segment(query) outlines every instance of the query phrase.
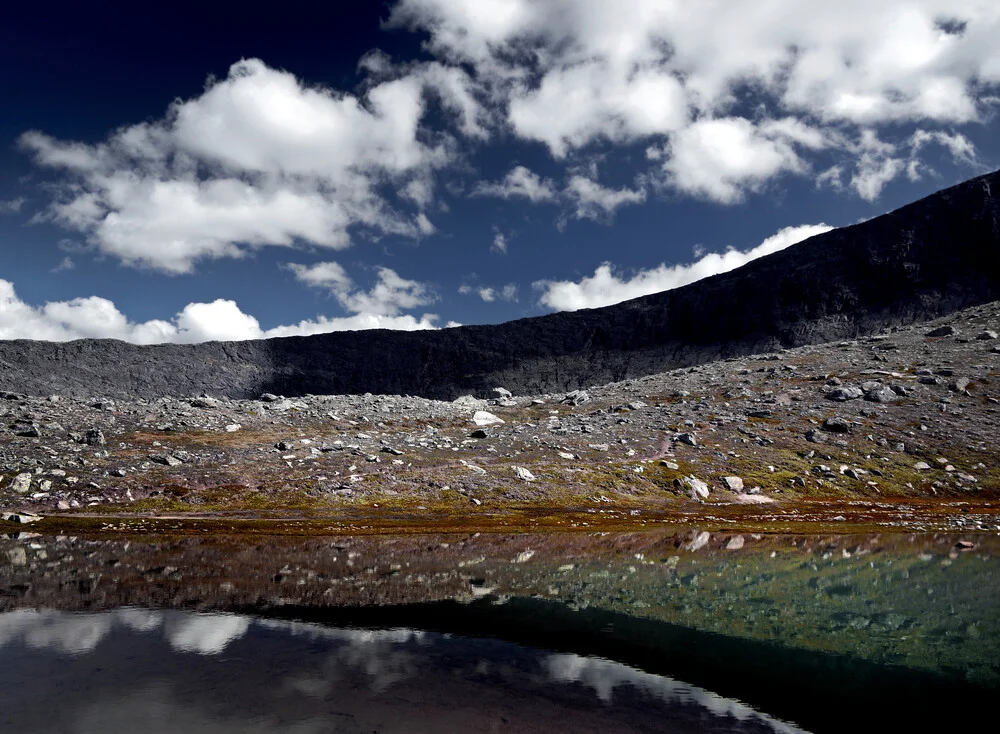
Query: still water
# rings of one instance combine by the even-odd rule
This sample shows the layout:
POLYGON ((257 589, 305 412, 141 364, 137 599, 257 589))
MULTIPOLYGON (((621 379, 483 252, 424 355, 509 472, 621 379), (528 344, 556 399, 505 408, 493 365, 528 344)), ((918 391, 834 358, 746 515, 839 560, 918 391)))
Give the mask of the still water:
POLYGON ((924 730, 989 715, 1000 685, 1000 540, 983 536, 743 536, 664 531, 655 533, 426 536, 347 538, 81 538, 22 535, 0 542, 0 731, 65 732, 701 732, 924 730))

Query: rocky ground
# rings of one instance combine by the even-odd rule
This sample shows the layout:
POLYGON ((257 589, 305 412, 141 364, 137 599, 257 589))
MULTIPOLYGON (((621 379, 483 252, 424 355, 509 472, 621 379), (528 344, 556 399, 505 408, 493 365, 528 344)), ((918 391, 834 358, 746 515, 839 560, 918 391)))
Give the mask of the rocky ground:
POLYGON ((750 521, 782 528, 794 519, 924 529, 1000 530, 1000 339, 1000 303, 991 303, 932 322, 857 340, 739 358, 561 394, 511 395, 500 385, 493 400, 464 397, 448 402, 405 396, 263 396, 253 401, 207 396, 132 400, 0 394, 0 505, 8 522, 68 523, 92 515, 138 519, 185 517, 328 520, 347 518, 383 526, 394 522, 482 524, 518 517, 567 527, 694 518, 719 524, 750 521))

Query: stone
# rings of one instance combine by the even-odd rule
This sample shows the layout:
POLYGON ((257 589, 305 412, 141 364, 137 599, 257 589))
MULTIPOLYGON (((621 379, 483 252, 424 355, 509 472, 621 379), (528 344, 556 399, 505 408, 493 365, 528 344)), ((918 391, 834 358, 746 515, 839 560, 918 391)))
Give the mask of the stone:
POLYGON ((722 480, 727 489, 734 492, 742 492, 744 488, 744 482, 742 478, 737 476, 724 476, 722 480))
POLYGON ((493 389, 493 392, 497 394, 499 398, 504 400, 509 399, 513 397, 512 393, 508 390, 502 387, 497 387, 493 389))
POLYGON ((16 546, 7 550, 7 554, 9 561, 12 566, 23 566, 27 564, 27 552, 22 546, 16 546))
POLYGON ((914 464, 913 468, 919 471, 926 471, 932 468, 930 464, 924 461, 919 461, 914 464))
POLYGON ((900 396, 889 387, 882 386, 865 394, 865 399, 872 402, 881 403, 886 403, 895 402, 900 396))
POLYGON ((826 398, 834 401, 843 402, 862 398, 864 395, 864 391, 857 387, 852 386, 848 387, 840 387, 826 393, 826 398))
POLYGON ((514 466, 513 469, 514 472, 517 477, 527 482, 531 482, 536 481, 536 477, 528 469, 518 466, 514 466))
POLYGON ((270 403, 277 402, 282 399, 280 396, 270 393, 264 393, 259 397, 260 402, 270 403))
POLYGON ((952 391, 959 392, 964 392, 968 387, 971 381, 967 378, 961 377, 953 381, 949 387, 952 391))
POLYGON ((231 424, 227 424, 224 429, 228 433, 232 433, 240 431, 242 427, 241 424, 235 423, 231 424))
POLYGON ((480 428, 473 431, 468 435, 472 438, 484 439, 489 437, 489 433, 484 429, 480 428))
POLYGON ((738 535, 731 538, 727 542, 724 547, 725 550, 739 550, 743 548, 745 543, 745 539, 742 535, 738 535))
POLYGON ((219 401, 213 398, 206 396, 202 396, 188 401, 192 407, 206 409, 211 409, 219 407, 219 401))
POLYGON ((674 462, 666 460, 660 460, 659 465, 662 467, 675 471, 679 469, 679 465, 674 462))
POLYGON ((13 523, 22 524, 27 524, 37 522, 43 519, 43 517, 32 513, 22 512, 2 512, 0 515, 0 520, 13 523))
POLYGON ((30 491, 32 476, 32 474, 25 472, 17 475, 11 480, 10 489, 14 492, 21 494, 24 494, 30 491))
POLYGON ((15 435, 23 437, 41 437, 41 432, 39 426, 33 422, 28 423, 17 423, 12 427, 12 431, 15 435))
POLYGON ((689 492, 692 499, 698 499, 703 500, 708 498, 710 493, 708 485, 703 481, 693 476, 688 476, 674 480, 674 485, 689 492))
POLYGON ((87 431, 83 437, 83 441, 86 445, 93 446, 100 446, 102 447, 106 445, 106 438, 102 430, 94 428, 87 431))
POLYGON ((591 401, 591 398, 589 394, 586 390, 575 390, 566 394, 560 402, 569 404, 575 406, 583 404, 591 401))
POLYGON ((976 335, 976 340, 994 340, 998 339, 998 332, 993 330, 985 330, 976 335))
POLYGON ((841 433, 845 434, 851 432, 852 426, 851 422, 839 416, 833 416, 825 419, 822 425, 823 430, 833 433, 841 433))
POLYGON ((149 456, 150 461, 171 467, 180 466, 183 462, 178 458, 171 454, 154 454, 149 456))
POLYGON ((945 325, 931 330, 925 333, 925 336, 934 338, 958 335, 961 332, 952 325, 945 325))
POLYGON ((679 434, 676 438, 676 441, 694 447, 698 445, 696 438, 694 434, 689 432, 679 434))
POLYGON ((704 547, 709 543, 711 536, 707 531, 697 532, 699 531, 693 531, 692 536, 692 540, 684 546, 685 549, 692 552, 697 551, 704 547))
POLYGON ((815 443, 825 443, 827 440, 826 436, 819 430, 815 429, 809 429, 805 434, 806 440, 815 443))
POLYGON ((497 416, 487 411, 481 410, 475 412, 472 419, 476 426, 500 425, 505 423, 505 421, 497 416))

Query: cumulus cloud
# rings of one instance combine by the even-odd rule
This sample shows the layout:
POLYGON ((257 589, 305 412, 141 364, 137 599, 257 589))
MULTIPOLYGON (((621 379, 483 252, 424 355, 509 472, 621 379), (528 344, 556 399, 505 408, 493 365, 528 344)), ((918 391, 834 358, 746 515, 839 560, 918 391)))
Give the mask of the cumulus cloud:
POLYGON ((9 213, 16 213, 21 210, 26 200, 24 197, 19 197, 8 200, 0 200, 0 214, 9 213))
POLYGON ((577 219, 606 220, 612 217, 617 209, 624 205, 641 203, 647 198, 645 189, 632 190, 627 188, 615 189, 605 187, 590 178, 580 175, 573 175, 567 185, 565 193, 575 207, 574 215, 577 219))
POLYGON ((509 283, 499 288, 486 286, 476 287, 464 283, 457 291, 462 295, 476 295, 485 302, 490 303, 498 300, 509 302, 516 302, 518 298, 518 286, 514 283, 509 283))
POLYGON ((494 228, 494 237, 490 248, 492 252, 506 255, 508 251, 508 245, 507 236, 502 233, 499 229, 494 228))
POLYGON ((377 268, 377 279, 375 285, 368 291, 359 290, 340 265, 334 262, 323 262, 308 266, 292 263, 287 266, 295 275, 298 280, 310 286, 328 289, 346 310, 356 313, 382 317, 396 317, 401 310, 407 310, 427 305, 435 301, 436 297, 426 285, 416 281, 403 278, 391 269, 384 267, 377 268))
POLYGON ((174 103, 162 119, 121 128, 100 144, 58 140, 37 130, 22 134, 20 144, 40 164, 65 177, 44 217, 85 235, 94 247, 127 263, 174 273, 188 273, 199 259, 243 256, 249 248, 268 246, 292 247, 302 243, 335 250, 349 246, 354 229, 416 238, 435 230, 423 211, 408 214, 393 207, 381 190, 396 190, 400 198, 426 203, 429 173, 449 160, 445 147, 421 141, 420 126, 429 87, 465 111, 459 91, 463 84, 460 70, 446 69, 377 82, 361 97, 307 84, 254 58, 234 63, 225 79, 210 82, 200 96, 174 103))
MULTIPOLYGON (((390 23, 428 32, 427 48, 442 62, 474 69, 481 95, 490 98, 494 127, 545 145, 555 160, 566 158, 592 144, 651 143, 655 166, 674 190, 725 203, 736 202, 781 174, 811 175, 813 154, 822 149, 839 158, 834 164, 860 169, 851 187, 861 196, 876 196, 881 184, 903 171, 889 158, 875 159, 852 143, 864 129, 874 129, 893 144, 903 144, 914 127, 949 135, 945 128, 983 121, 1000 83, 1000 50, 993 40, 1000 32, 1000 8, 974 0, 848 0, 819 7, 792 0, 734 5, 721 14, 716 3, 668 3, 657 0, 508 0, 471 4, 457 0, 400 0, 393 9, 390 23)), ((970 156, 953 150, 953 156, 968 161, 970 156)))
POLYGON ((473 189, 472 196, 489 196, 507 199, 521 198, 536 203, 553 201, 557 196, 551 179, 544 179, 524 166, 516 166, 500 182, 481 182, 473 189))
POLYGON ((233 341, 274 337, 308 335, 338 331, 374 329, 421 330, 437 328, 437 315, 427 313, 419 317, 398 312, 410 304, 421 305, 428 296, 411 282, 400 278, 389 270, 370 291, 348 291, 346 301, 355 312, 343 317, 319 316, 292 324, 263 329, 255 317, 242 311, 233 300, 217 299, 210 303, 190 303, 169 320, 156 319, 143 322, 131 322, 110 300, 96 296, 49 302, 41 306, 33 306, 19 299, 11 282, 0 279, 0 339, 23 339, 63 341, 85 338, 111 338, 141 344, 168 343, 195 343, 209 341, 233 341))
POLYGON ((746 191, 757 190, 764 183, 781 172, 801 172, 806 166, 795 151, 795 143, 804 141, 815 147, 822 147, 822 136, 808 137, 809 129, 799 124, 792 124, 788 130, 780 124, 757 126, 745 118, 703 119, 680 132, 670 141, 670 152, 663 167, 669 181, 676 189, 727 204, 741 201, 746 191))
POLYGON ((694 263, 670 266, 663 264, 651 269, 642 270, 630 277, 620 277, 610 263, 604 263, 597 268, 592 276, 585 277, 579 281, 538 281, 533 285, 541 292, 540 303, 553 310, 568 311, 606 306, 634 298, 680 287, 707 277, 736 269, 755 259, 777 252, 808 238, 833 229, 825 223, 784 228, 747 252, 731 249, 723 253, 711 253, 704 255, 694 263))

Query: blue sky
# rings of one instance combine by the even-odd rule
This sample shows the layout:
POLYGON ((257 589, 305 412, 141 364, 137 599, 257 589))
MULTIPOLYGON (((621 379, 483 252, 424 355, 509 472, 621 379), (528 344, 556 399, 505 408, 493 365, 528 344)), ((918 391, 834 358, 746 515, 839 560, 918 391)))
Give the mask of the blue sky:
POLYGON ((974 0, 847 0, 821 8, 794 0, 755 3, 645 0, 396 0, 347 4, 323 11, 289 2, 263 13, 174 3, 169 13, 109 3, 15 9, 0 29, 0 65, 5 99, 0 128, 0 338, 60 339, 108 337, 144 342, 236 339, 360 328, 438 328, 457 323, 492 323, 560 310, 600 306, 683 284, 734 267, 834 226, 855 223, 999 166, 996 112, 1000 82, 1000 8, 974 0))

